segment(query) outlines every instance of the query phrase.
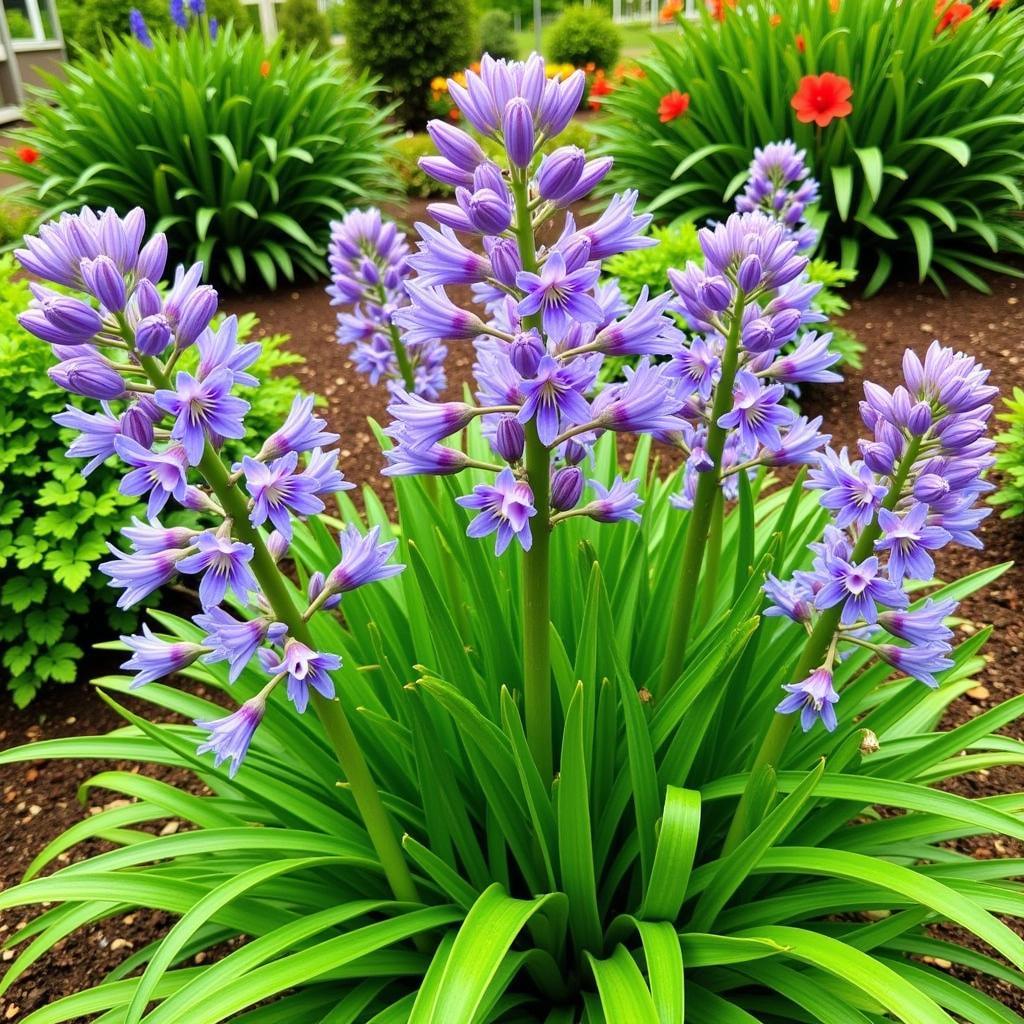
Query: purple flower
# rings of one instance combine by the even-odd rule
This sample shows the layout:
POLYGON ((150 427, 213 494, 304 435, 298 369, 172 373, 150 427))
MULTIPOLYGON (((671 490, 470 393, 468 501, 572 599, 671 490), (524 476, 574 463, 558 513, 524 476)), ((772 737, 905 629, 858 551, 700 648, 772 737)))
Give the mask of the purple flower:
POLYGON ((470 459, 464 453, 440 444, 434 444, 424 447, 401 443, 383 452, 388 464, 380 473, 385 476, 400 476, 426 474, 433 475, 450 475, 459 473, 470 464, 470 459))
POLYGON ((877 603, 893 608, 905 608, 908 603, 906 596, 896 584, 880 575, 878 557, 869 557, 857 565, 839 557, 828 559, 827 568, 830 578, 815 595, 815 607, 821 611, 842 603, 841 623, 848 626, 861 619, 872 625, 878 618, 877 603))
POLYGON ((177 672, 189 666, 208 649, 200 645, 184 641, 168 642, 154 636, 149 627, 143 624, 143 635, 121 636, 121 640, 132 652, 131 657, 121 665, 122 669, 135 671, 135 677, 130 684, 132 689, 136 689, 148 683, 177 672))
POLYGON ((557 149, 542 158, 534 179, 538 193, 542 199, 558 202, 572 191, 581 179, 586 162, 586 156, 583 150, 575 146, 565 146, 557 149))
POLYGON ((153 41, 142 13, 136 8, 131 8, 129 15, 129 25, 132 36, 138 40, 142 45, 148 48, 153 48, 153 41))
POLYGON ((462 402, 437 403, 428 401, 416 395, 398 391, 396 398, 387 408, 388 413, 402 426, 402 442, 413 447, 427 447, 466 427, 479 412, 476 407, 462 402))
POLYGON ((125 281, 123 275, 109 256, 103 254, 93 259, 83 259, 80 264, 80 271, 86 288, 101 304, 107 311, 120 312, 124 309, 127 297, 125 281))
POLYGON ((126 553, 111 545, 107 545, 116 560, 101 563, 98 568, 101 572, 110 577, 110 585, 124 590, 117 602, 118 608, 129 608, 168 582, 174 576, 178 562, 187 554, 187 550, 173 549, 149 553, 126 553))
POLYGON ((169 7, 169 12, 172 23, 182 29, 187 28, 187 16, 185 11, 184 0, 170 0, 169 7))
POLYGON ((492 446, 497 453, 509 463, 516 463, 522 458, 525 447, 525 430, 517 418, 511 415, 504 415, 499 418, 492 442, 492 446))
POLYGON ((514 97, 505 104, 502 119, 504 145, 511 163, 520 168, 528 167, 533 157, 535 141, 534 115, 529 102, 521 97, 514 97))
POLYGON ((607 488, 598 481, 594 480, 587 481, 597 497, 582 508, 580 512, 599 522, 610 523, 625 521, 640 522, 640 517, 636 510, 644 503, 637 495, 639 479, 624 481, 617 475, 610 488, 607 488))
POLYGON ((515 537, 525 552, 532 546, 532 534, 529 520, 536 514, 532 491, 526 482, 517 481, 511 469, 506 467, 497 475, 494 485, 478 484, 471 495, 456 498, 457 503, 465 508, 479 510, 478 514, 468 526, 467 535, 474 538, 480 538, 496 532, 495 554, 501 555, 515 537))
POLYGON ((949 641, 954 636, 952 631, 943 622, 957 610, 957 602, 952 599, 934 600, 929 598, 919 607, 909 610, 887 610, 879 614, 878 623, 891 634, 912 644, 921 646, 949 641))
POLYGON ((820 449, 827 444, 831 436, 820 432, 822 416, 809 421, 806 417, 802 416, 792 421, 781 437, 781 442, 778 446, 766 449, 764 459, 765 465, 776 466, 816 463, 820 456, 820 449))
POLYGON ((53 420, 60 425, 80 432, 68 448, 66 454, 73 458, 86 458, 90 460, 81 471, 86 477, 108 458, 115 454, 115 440, 122 432, 120 418, 114 415, 107 403, 103 403, 101 412, 88 413, 74 406, 68 405, 64 412, 54 415, 53 420))
POLYGON ((829 350, 832 334, 817 335, 814 331, 804 334, 796 348, 790 352, 777 358, 765 372, 765 376, 787 383, 833 383, 842 381, 842 376, 828 369, 841 359, 841 355, 829 350))
POLYGON ((577 466, 566 466, 552 474, 550 493, 550 506, 555 512, 567 511, 576 507, 581 497, 584 484, 584 478, 582 470, 577 466))
POLYGON ((336 655, 317 652, 293 638, 288 638, 285 643, 283 656, 279 656, 275 651, 265 648, 260 649, 258 655, 265 671, 274 676, 284 673, 287 677, 287 694, 299 713, 304 713, 309 703, 311 687, 328 700, 335 696, 334 684, 329 673, 341 667, 341 658, 336 655))
POLYGON ((932 688, 939 686, 935 675, 952 667, 954 663, 947 655, 950 649, 948 644, 940 642, 908 647, 901 647, 889 644, 877 645, 876 650, 883 661, 932 688))
POLYGON ((212 751, 215 755, 214 762, 216 768, 225 760, 230 760, 229 776, 233 778, 246 755, 254 734, 264 715, 266 705, 265 696, 261 693, 243 703, 234 713, 222 718, 213 720, 196 720, 195 725, 211 734, 209 738, 197 747, 197 753, 201 754, 212 751))
POLYGON ((162 552, 170 548, 181 548, 190 546, 199 531, 186 527, 163 527, 157 519, 145 524, 137 518, 133 517, 133 526, 123 528, 121 532, 132 544, 137 553, 149 554, 162 552))
POLYGON ((833 685, 832 673, 826 667, 820 667, 812 672, 810 676, 798 683, 784 685, 783 689, 790 694, 776 706, 777 713, 790 714, 799 710, 801 714, 801 727, 805 732, 810 730, 818 719, 830 733, 836 728, 837 720, 834 705, 839 699, 833 685))
POLYGON ((332 594, 341 594, 373 582, 390 578, 401 573, 405 567, 402 563, 389 563, 398 541, 380 541, 380 527, 376 526, 363 536, 354 525, 350 524, 339 535, 341 560, 328 574, 325 581, 325 589, 332 594))
POLYGON ((239 345, 237 337, 238 321, 235 314, 225 318, 217 330, 207 329, 196 341, 200 357, 197 373, 199 380, 203 380, 224 367, 231 372, 234 384, 255 387, 260 383, 257 377, 245 371, 260 357, 262 346, 255 342, 239 345))
POLYGON ((173 329, 177 346, 182 349, 191 346, 208 326, 217 310, 218 298, 216 291, 210 286, 201 284, 203 264, 197 263, 187 269, 179 266, 176 270, 172 287, 163 305, 163 311, 173 329))
POLYGON ((336 442, 339 438, 337 434, 325 431, 326 421, 312 413, 316 397, 299 395, 294 398, 288 415, 283 425, 268 438, 262 447, 258 457, 267 460, 274 459, 290 452, 303 452, 318 447, 328 447, 336 442))
POLYGON ((771 604, 763 613, 768 617, 785 616, 798 623, 810 622, 813 614, 813 595, 797 580, 783 581, 768 573, 763 589, 771 604))
POLYGON ((490 265, 487 258, 467 249, 456 237, 452 229, 444 225, 438 231, 423 223, 417 223, 416 227, 421 239, 418 252, 408 258, 408 262, 418 273, 418 283, 428 286, 462 284, 469 284, 484 281, 490 273, 490 265))
POLYGON ((702 337, 694 337, 689 346, 674 353, 672 361, 668 363, 664 372, 669 376, 678 379, 680 383, 678 395, 681 399, 695 394, 705 401, 709 400, 720 373, 721 360, 717 351, 702 337))
POLYGON ((736 375, 733 390, 733 409, 719 418, 719 426, 731 429, 738 429, 742 444, 755 450, 759 444, 771 449, 779 448, 782 442, 779 428, 791 424, 795 416, 790 410, 778 404, 784 394, 784 386, 776 384, 764 388, 753 374, 740 370, 736 375))
POLYGON ((57 385, 74 394, 101 400, 121 399, 125 394, 124 382, 120 374, 101 357, 97 355, 76 357, 64 360, 48 370, 48 375, 57 385))
POLYGON ((798 254, 798 242, 792 238, 786 226, 760 212, 732 214, 726 221, 698 231, 698 238, 706 260, 706 273, 736 280, 745 292, 776 289, 798 278, 806 270, 807 260, 798 254))
POLYGON ((884 534, 875 544, 876 551, 888 551, 887 573, 895 583, 900 583, 905 577, 929 581, 934 575, 934 561, 928 552, 940 548, 951 541, 952 535, 941 527, 927 524, 928 506, 918 502, 906 514, 899 515, 884 508, 878 510, 878 523, 884 534))
POLYGON ((597 370, 586 360, 575 360, 563 363, 546 354, 540 361, 534 378, 522 381, 520 388, 524 401, 517 417, 522 424, 535 419, 539 439, 545 445, 550 445, 557 435, 563 418, 573 424, 585 424, 591 417, 590 405, 583 396, 583 392, 593 385, 597 370))
POLYGON ((599 266, 586 265, 572 271, 567 270, 566 261, 561 251, 553 250, 549 254, 539 274, 523 271, 517 275, 517 286, 528 294, 518 304, 518 313, 524 317, 540 313, 544 330, 554 341, 562 340, 573 320, 597 323, 602 319, 601 310, 589 292, 595 285, 600 273, 599 266))
POLYGON ((253 546, 207 530, 194 539, 199 551, 182 559, 177 566, 180 573, 203 573, 199 589, 199 597, 203 608, 208 609, 221 603, 230 588, 243 604, 248 602, 250 592, 258 591, 258 584, 249 566, 254 553, 253 546))
POLYGON ((338 457, 339 453, 335 450, 327 451, 317 448, 310 453, 307 462, 304 475, 313 481, 314 491, 317 495, 328 494, 335 494, 341 491, 352 489, 355 485, 345 479, 344 474, 337 466, 338 457))
POLYGON ((468 340, 488 331, 483 322, 474 313, 463 310, 453 304, 442 288, 424 288, 413 281, 406 287, 412 303, 395 311, 391 318, 403 331, 403 341, 409 346, 441 339, 468 340))
POLYGON ((200 381, 184 370, 177 373, 174 390, 161 389, 156 391, 154 398, 157 405, 176 418, 170 437, 181 441, 190 465, 196 465, 201 461, 207 438, 217 446, 223 438, 241 438, 245 436, 244 417, 251 406, 248 402, 231 394, 235 374, 227 367, 222 367, 200 381))
POLYGON ((809 473, 808 488, 822 490, 821 505, 835 514, 836 525, 842 528, 853 525, 863 528, 871 522, 889 491, 885 485, 878 483, 872 471, 862 462, 858 461, 851 464, 845 447, 838 454, 828 447, 816 467, 809 473))
POLYGON ((202 660, 209 664, 228 661, 228 681, 233 683, 249 662, 257 649, 268 637, 273 642, 278 642, 283 636, 284 625, 272 623, 263 618, 239 621, 217 606, 209 608, 205 613, 195 615, 192 621, 205 632, 204 642, 208 652, 202 660))
POLYGON ((643 358, 635 367, 624 367, 625 382, 607 387, 596 397, 592 407, 596 422, 603 428, 619 432, 673 433, 683 429, 686 422, 677 415, 680 404, 671 387, 663 364, 653 365, 643 358))
POLYGON ((658 244, 656 239, 641 235, 653 218, 651 214, 635 215, 634 210, 638 197, 637 190, 627 190, 624 194, 615 195, 599 218, 591 224, 579 230, 578 234, 590 241, 590 259, 603 260, 610 256, 632 250, 650 247, 658 244))
POLYGON ((293 451, 268 463, 262 462, 247 456, 243 457, 242 468, 247 490, 253 500, 249 518, 253 526, 259 526, 268 520, 289 541, 292 536, 292 515, 311 515, 324 511, 324 503, 317 495, 318 480, 306 473, 296 472, 298 465, 298 452, 293 451))
POLYGON ((644 285, 634 306, 623 319, 610 323, 599 331, 593 342, 595 349, 614 355, 669 355, 678 352, 682 345, 683 334, 665 313, 671 296, 668 292, 648 300, 648 289, 644 285))
POLYGON ((169 498, 173 496, 179 503, 184 500, 187 484, 187 470, 189 463, 185 450, 180 444, 172 445, 160 452, 148 451, 132 439, 122 435, 114 439, 115 452, 132 468, 121 480, 120 493, 131 496, 149 495, 146 515, 152 519, 162 510, 169 498))
POLYGON ((435 119, 428 122, 426 126, 428 134, 442 157, 465 171, 472 172, 485 160, 485 154, 479 145, 469 134, 442 120, 435 119))

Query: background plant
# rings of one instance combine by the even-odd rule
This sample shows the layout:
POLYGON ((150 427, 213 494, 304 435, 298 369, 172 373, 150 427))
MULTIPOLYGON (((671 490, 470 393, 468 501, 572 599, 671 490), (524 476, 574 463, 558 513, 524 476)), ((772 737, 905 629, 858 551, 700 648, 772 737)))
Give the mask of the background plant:
POLYGON ((11 134, 42 154, 38 162, 28 165, 10 156, 4 166, 28 185, 27 195, 46 216, 84 203, 123 210, 142 204, 166 231, 174 259, 204 261, 231 288, 259 282, 273 288, 279 280, 324 273, 329 222, 350 204, 387 192, 393 181, 386 159, 388 139, 383 112, 372 103, 374 90, 364 77, 352 77, 330 58, 285 52, 279 43, 268 50, 252 32, 237 34, 228 26, 212 41, 198 30, 165 37, 157 34, 152 50, 131 40, 114 40, 107 55, 82 54, 80 63, 68 68, 66 80, 51 79, 30 105, 29 125, 11 134))
POLYGON ((285 0, 278 10, 278 25, 288 47, 295 50, 302 50, 309 46, 313 54, 320 56, 330 51, 330 28, 327 15, 320 10, 316 0, 285 0))
POLYGON ((487 53, 496 58, 516 59, 518 55, 518 47, 513 28, 512 14, 505 10, 494 8, 481 13, 478 28, 480 40, 480 53, 487 53))
POLYGON ((604 10, 596 6, 571 5, 565 8, 548 31, 545 43, 549 58, 557 63, 567 63, 579 68, 589 65, 609 71, 615 67, 621 50, 621 34, 604 10))
POLYGON ((353 66, 380 81, 390 99, 395 101, 396 114, 408 128, 422 128, 428 117, 429 83, 437 76, 447 76, 465 67, 477 51, 475 25, 469 0, 427 0, 411 5, 401 0, 347 0, 343 10, 348 60, 353 66))
POLYGON ((1003 424, 1003 429, 997 436, 996 469, 1002 474, 999 483, 999 488, 992 498, 993 503, 1005 506, 1001 514, 1003 518, 1011 518, 1024 513, 1024 389, 1014 388, 1013 395, 1005 397, 1003 409, 995 417, 1003 424))
POLYGON ((1020 253, 1024 239, 1014 215, 1022 200, 1019 185, 1024 166, 1024 14, 1019 9, 977 14, 939 34, 932 5, 878 0, 832 5, 816 0, 759 1, 729 10, 721 23, 709 17, 682 23, 677 38, 656 38, 657 55, 639 62, 647 75, 616 90, 605 103, 614 116, 601 126, 621 182, 628 182, 665 215, 721 216, 741 184, 750 150, 766 139, 791 137, 808 150, 810 165, 822 184, 819 222, 826 254, 859 271, 869 292, 879 288, 896 265, 910 264, 919 277, 940 282, 952 274, 983 290, 982 270, 1011 271, 998 253, 1020 253), (851 79, 853 112, 821 129, 797 122, 790 102, 802 76, 831 71, 851 79), (686 115, 662 124, 658 112, 660 99, 674 89, 689 92, 692 101, 686 115))

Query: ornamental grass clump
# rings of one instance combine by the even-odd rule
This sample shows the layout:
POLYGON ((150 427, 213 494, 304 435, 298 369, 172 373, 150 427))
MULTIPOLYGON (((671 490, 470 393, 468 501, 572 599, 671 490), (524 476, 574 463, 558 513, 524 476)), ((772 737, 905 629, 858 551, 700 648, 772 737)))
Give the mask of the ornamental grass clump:
POLYGON ((39 154, 31 164, 10 156, 3 168, 23 182, 25 196, 45 219, 82 206, 112 207, 124 215, 137 205, 150 213, 176 261, 203 263, 208 278, 234 289, 324 275, 330 222, 355 204, 388 196, 395 180, 388 164, 387 113, 375 105, 376 86, 344 69, 333 57, 290 51, 280 42, 267 47, 260 36, 194 14, 203 4, 190 5, 191 16, 179 2, 170 34, 148 30, 141 17, 132 20, 136 38, 112 40, 106 50, 82 54, 61 79, 49 78, 26 111, 28 126, 16 130, 17 139, 39 154))
POLYGON ((1024 840, 1020 793, 969 801, 940 785, 958 776, 1024 761, 1024 748, 999 731, 1019 717, 1023 696, 939 732, 944 709, 973 683, 987 629, 956 645, 949 618, 960 599, 999 575, 1000 566, 943 585, 932 580, 931 553, 949 542, 976 544, 992 391, 975 360, 938 345, 906 360, 900 386, 867 388, 861 457, 822 450, 828 438, 782 405, 780 376, 830 373, 821 345, 780 366, 779 348, 810 308, 799 232, 757 209, 700 232, 703 263, 678 270, 674 295, 643 296, 630 308, 597 280, 603 259, 648 242, 629 192, 582 230, 561 207, 587 194, 609 168, 571 149, 536 155, 573 115, 583 75, 546 83, 538 57, 524 63, 484 62, 454 94, 469 124, 502 144, 498 162, 445 135, 431 166, 465 192, 419 231, 397 329, 476 345, 475 385, 462 401, 441 402, 395 387, 382 440, 398 506, 398 528, 368 488, 360 524, 325 423, 299 398, 283 425, 238 461, 222 457, 260 393, 245 377, 248 357, 207 329, 217 298, 188 268, 162 293, 163 236, 144 244, 141 216, 83 211, 44 228, 19 257, 32 272, 78 289, 81 299, 38 290, 26 324, 55 348, 54 376, 70 389, 130 410, 140 429, 104 440, 126 467, 123 487, 161 509, 176 503, 205 510, 210 526, 182 532, 139 520, 104 566, 126 604, 178 574, 198 582, 201 608, 190 621, 161 611, 141 635, 122 638, 127 674, 98 681, 112 704, 127 692, 196 724, 154 724, 122 707, 128 726, 109 736, 53 740, 0 754, 0 762, 80 756, 162 763, 193 773, 206 789, 109 769, 90 782, 128 797, 75 827, 36 856, 23 883, 0 894, 0 906, 46 905, 7 945, 20 947, 1 989, 75 928, 148 906, 179 918, 164 936, 135 951, 105 982, 28 1015, 31 1024, 95 1015, 110 1022, 545 1022, 876 1022, 996 1024, 1021 1018, 938 965, 946 961, 1021 988, 1024 941, 997 916, 1023 913, 1017 859, 973 859, 972 838, 996 832, 1024 840), (98 836, 114 848, 43 876, 40 872, 75 843, 98 836), (688 463, 662 480, 652 456, 655 440, 684 447, 688 463), (640 358, 623 381, 597 386, 601 359, 626 352, 640 358), (160 681, 173 672, 203 683, 215 701, 160 681), (463 309, 445 292, 451 284, 472 284, 478 308, 463 309), (628 470, 616 458, 618 434, 637 434, 628 470), (155 837, 143 826, 169 816, 190 826, 155 837), (795 486, 778 486, 774 466, 801 462, 795 486), (181 351, 202 346, 197 373, 177 371, 181 351), (536 228, 558 213, 563 232, 541 245, 536 228), (671 301, 686 309, 689 333, 665 313, 671 301), (320 510, 333 495, 339 519, 320 510))
POLYGON ((637 187, 644 201, 668 216, 723 217, 743 183, 750 152, 768 139, 790 137, 807 150, 822 187, 817 221, 826 255, 857 271, 868 292, 880 288, 895 270, 944 286, 954 277, 987 291, 983 270, 1017 273, 1010 258, 1024 247, 1018 219, 1024 196, 1018 186, 1024 170, 1024 9, 1004 4, 929 3, 888 0, 755 0, 749 3, 698 4, 700 19, 679 16, 680 7, 665 6, 669 17, 679 20, 679 33, 658 33, 654 55, 639 60, 644 75, 626 80, 603 102, 611 116, 597 127, 617 165, 611 186, 637 187))

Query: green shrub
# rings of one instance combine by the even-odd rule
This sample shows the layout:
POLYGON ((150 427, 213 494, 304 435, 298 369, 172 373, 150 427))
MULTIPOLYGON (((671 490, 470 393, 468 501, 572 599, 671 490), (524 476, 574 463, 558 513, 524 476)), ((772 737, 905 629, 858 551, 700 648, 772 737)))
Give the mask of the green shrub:
POLYGON ((156 37, 153 50, 130 40, 113 42, 108 56, 83 53, 79 64, 68 69, 66 80, 51 79, 28 108, 29 126, 12 133, 17 142, 32 145, 43 154, 38 162, 27 166, 8 153, 3 169, 23 179, 33 190, 29 197, 48 215, 83 204, 126 211, 139 204, 168 236, 173 259, 216 266, 222 282, 233 288, 261 279, 269 288, 299 273, 314 276, 325 271, 324 255, 330 221, 349 205, 377 197, 394 183, 386 159, 387 137, 384 115, 372 102, 374 89, 364 77, 352 77, 331 58, 286 52, 279 43, 269 49, 250 31, 239 35, 228 26, 212 41, 199 30, 156 37))
POLYGON ((1024 233, 1014 215, 1021 205, 1020 183, 1024 167, 1024 9, 1004 10, 991 17, 981 11, 937 35, 933 4, 870 0, 843 2, 835 13, 821 0, 753 0, 727 12, 721 24, 708 16, 681 24, 679 34, 656 37, 656 55, 640 61, 646 77, 625 82, 604 102, 611 115, 599 129, 616 161, 612 186, 633 186, 664 215, 722 216, 742 183, 751 150, 769 140, 790 137, 807 150, 810 166, 822 185, 819 222, 827 255, 859 270, 869 293, 881 286, 895 267, 939 282, 950 273, 984 289, 978 269, 1008 269, 994 254, 1024 251, 1024 233), (853 86, 852 113, 821 128, 797 122, 790 103, 802 76, 828 71, 848 77, 853 86), (662 125, 658 114, 659 98, 676 89, 691 94, 687 114, 662 125))
POLYGON ((1024 390, 1015 386, 1012 397, 1004 398, 1004 409, 996 415, 1006 427, 997 435, 996 468, 1001 475, 998 489, 991 499, 993 504, 1005 506, 1001 514, 1004 519, 1024 514, 1024 390))
MULTIPOLYGON (((64 409, 68 397, 45 373, 53 361, 49 348, 22 330, 15 317, 30 298, 27 279, 15 276, 17 268, 11 256, 0 256, 0 580, 0 660, 13 703, 24 708, 46 682, 71 683, 77 678, 78 662, 95 639, 95 625, 100 620, 114 633, 135 628, 137 612, 120 612, 114 605, 115 594, 95 566, 108 555, 107 542, 132 515, 145 516, 145 505, 119 494, 120 470, 103 464, 88 477, 81 476, 82 459, 66 457, 65 450, 78 432, 55 425, 51 417, 64 409)), ((284 349, 285 335, 262 338, 263 352, 252 368, 264 380, 258 402, 247 418, 247 428, 263 438, 283 421, 299 383, 279 370, 303 361, 301 356, 284 349)), ((240 318, 239 336, 249 336, 258 322, 252 315, 240 318)), ((198 357, 194 349, 187 352, 182 365, 190 367, 198 357)), ((232 442, 230 450, 241 456, 244 442, 232 442)), ((190 514, 178 511, 174 521, 185 521, 190 514)))
POLYGON ((496 58, 516 59, 518 55, 518 48, 513 28, 512 17, 506 10, 492 9, 484 12, 479 18, 480 54, 486 53, 496 58))
POLYGON ((346 0, 343 15, 348 59, 353 66, 378 79, 397 103, 396 114, 410 128, 422 128, 426 121, 431 80, 437 76, 447 76, 465 67, 477 52, 470 0, 422 0, 414 4, 403 0, 346 0))
POLYGON ((77 58, 92 56, 97 59, 101 51, 116 40, 130 36, 129 15, 131 10, 136 7, 142 14, 151 32, 155 33, 168 31, 171 25, 167 3, 162 0, 84 0, 72 22, 70 38, 77 58))
POLYGON ((565 8, 557 20, 550 28, 546 39, 547 57, 556 63, 568 63, 580 68, 590 65, 611 71, 617 62, 621 49, 621 33, 603 10, 597 7, 574 5, 565 8))
POLYGON ((278 25, 287 45, 294 50, 301 50, 308 46, 312 46, 312 52, 317 55, 326 54, 330 49, 330 30, 327 16, 320 10, 316 0, 285 0, 278 9, 278 25))

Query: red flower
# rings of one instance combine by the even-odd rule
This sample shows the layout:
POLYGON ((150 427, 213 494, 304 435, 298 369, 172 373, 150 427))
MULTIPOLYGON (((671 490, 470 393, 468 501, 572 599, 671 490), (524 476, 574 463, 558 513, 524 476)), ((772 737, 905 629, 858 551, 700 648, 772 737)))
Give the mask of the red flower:
POLYGON ((603 70, 598 70, 595 75, 588 94, 588 103, 591 108, 595 110, 600 109, 602 101, 601 97, 605 96, 613 92, 613 87, 607 80, 603 70))
POLYGON ((827 71, 820 75, 809 75, 802 78, 798 88, 791 100, 791 105, 796 112, 797 119, 803 123, 815 123, 820 127, 826 127, 833 119, 848 116, 852 111, 852 106, 848 101, 853 92, 849 79, 827 71))
POLYGON ((938 34, 948 28, 954 30, 963 21, 973 13, 973 9, 970 4, 963 2, 952 3, 942 9, 941 0, 937 7, 937 13, 942 12, 934 33, 938 34))
POLYGON ((806 43, 803 35, 799 33, 795 35, 795 44, 798 51, 802 54, 806 52, 806 43))
POLYGON ((269 60, 263 60, 260 65, 259 69, 261 76, 268 77, 270 73, 271 69, 271 64, 269 60))
POLYGON ((725 20, 726 12, 727 8, 735 9, 737 0, 708 0, 708 6, 712 16, 716 20, 721 22, 725 20))
POLYGON ((690 93, 682 93, 676 89, 661 98, 658 110, 659 119, 661 123, 667 123, 685 114, 690 106, 690 93))
POLYGON ((1000 9, 1005 5, 1006 0, 989 0, 988 9, 991 11, 995 11, 1000 9))
POLYGON ((19 146, 15 151, 15 156, 26 164, 33 164, 37 162, 41 155, 39 151, 33 147, 28 145, 19 146))

